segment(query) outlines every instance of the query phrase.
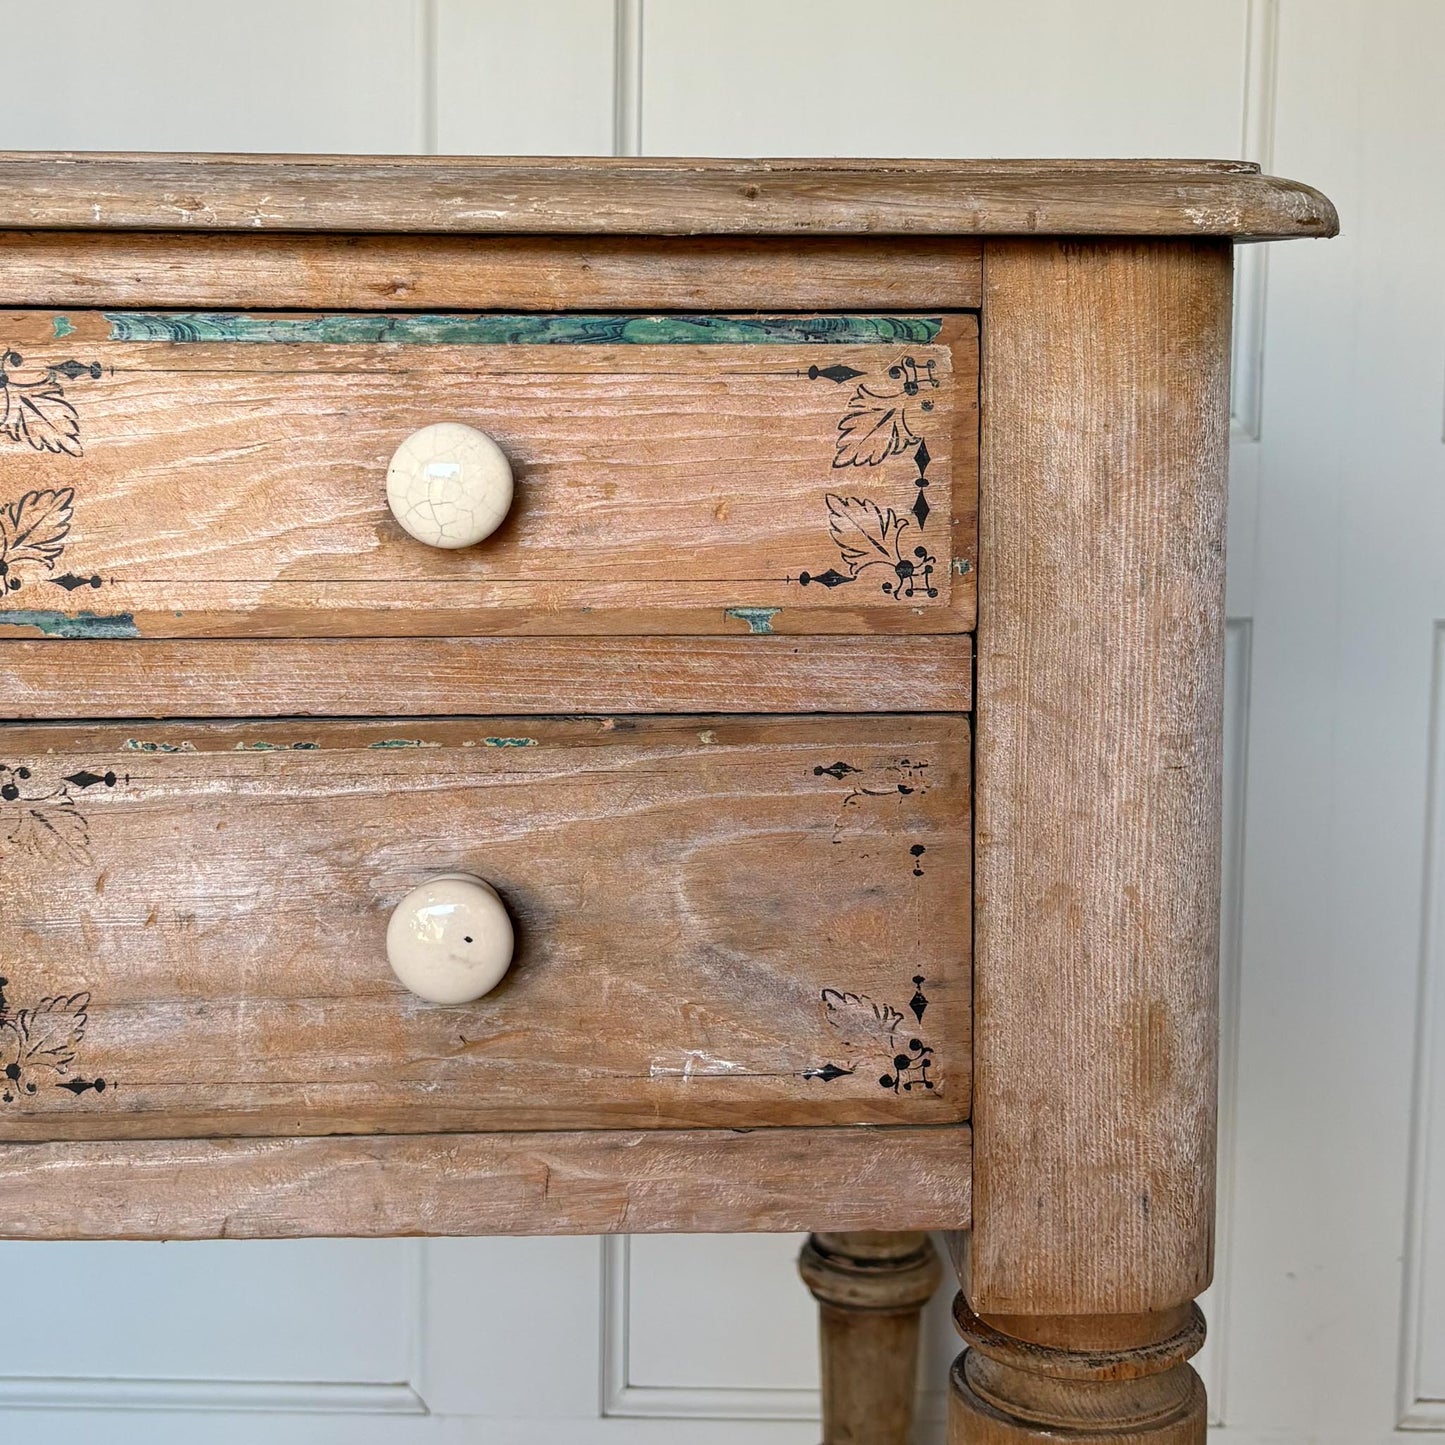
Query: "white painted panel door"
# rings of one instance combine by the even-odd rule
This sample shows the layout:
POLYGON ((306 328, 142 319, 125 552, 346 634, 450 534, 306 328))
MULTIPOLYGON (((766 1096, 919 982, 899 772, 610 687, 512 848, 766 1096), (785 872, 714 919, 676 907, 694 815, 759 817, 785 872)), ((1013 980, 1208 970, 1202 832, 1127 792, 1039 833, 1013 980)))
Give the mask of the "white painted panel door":
MULTIPOLYGON (((1224 1044, 1219 1267, 1204 1367, 1220 1438, 1232 1445, 1378 1445, 1405 1430, 1445 1433, 1445 240, 1445 7, 1436 0, 922 0, 901 7, 860 0, 253 0, 68 0, 61 6, 6 4, 7 82, 0 96, 0 147, 520 153, 1247 156, 1321 186, 1341 204, 1344 239, 1242 252, 1238 284, 1228 680, 1224 1044)), ((795 1238, 0 1246, 9 1329, 0 1363, 0 1429, 97 1445, 273 1441, 280 1445, 547 1445, 613 1441, 651 1445, 817 1445, 811 1303, 794 1275, 795 1238)), ((944 1371, 955 1349, 941 1294, 926 1326, 918 1441, 940 1441, 944 1371)))

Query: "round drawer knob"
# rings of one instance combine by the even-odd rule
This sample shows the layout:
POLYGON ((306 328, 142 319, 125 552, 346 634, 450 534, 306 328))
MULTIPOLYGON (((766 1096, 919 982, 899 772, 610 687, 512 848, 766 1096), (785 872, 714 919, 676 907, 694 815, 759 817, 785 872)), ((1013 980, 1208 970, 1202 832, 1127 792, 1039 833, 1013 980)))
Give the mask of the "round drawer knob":
POLYGON ((396 520, 408 534, 427 545, 447 549, 470 547, 492 534, 504 521, 514 497, 513 469, 499 446, 485 433, 460 423, 442 422, 419 429, 404 440, 391 457, 387 475, 387 501, 396 520))
POLYGON ((490 992, 507 972, 513 956, 514 934, 512 923, 497 892, 481 879, 465 874, 445 874, 426 882, 403 897, 392 912, 387 931, 387 954, 394 973, 409 990, 427 1002, 452 1005, 470 1002, 490 992))

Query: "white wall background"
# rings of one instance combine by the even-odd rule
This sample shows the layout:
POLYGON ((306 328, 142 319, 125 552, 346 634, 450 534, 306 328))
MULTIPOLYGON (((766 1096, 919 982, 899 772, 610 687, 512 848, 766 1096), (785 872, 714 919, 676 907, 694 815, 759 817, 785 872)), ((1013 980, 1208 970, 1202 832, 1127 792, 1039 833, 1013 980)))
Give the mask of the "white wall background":
MULTIPOLYGON (((1240 272, 1230 607, 1224 1110, 1219 1270, 1205 1367, 1222 1442, 1232 1445, 1375 1445, 1405 1431, 1445 1431, 1445 260, 1445 5, 1438 0, 956 0, 285 0, 0 0, 7 54, 0 147, 526 153, 1245 156, 1321 186, 1340 204, 1345 238, 1247 251, 1240 272)), ((87 1445, 249 1442, 262 1433, 277 1445, 586 1445, 590 1443, 812 1445, 816 1437, 811 1303, 791 1273, 796 1240, 768 1238, 151 1245, 0 1245, 0 1429, 87 1445)), ((930 1317, 921 1441, 939 1440, 941 1382, 953 1348, 941 1299, 930 1317)))

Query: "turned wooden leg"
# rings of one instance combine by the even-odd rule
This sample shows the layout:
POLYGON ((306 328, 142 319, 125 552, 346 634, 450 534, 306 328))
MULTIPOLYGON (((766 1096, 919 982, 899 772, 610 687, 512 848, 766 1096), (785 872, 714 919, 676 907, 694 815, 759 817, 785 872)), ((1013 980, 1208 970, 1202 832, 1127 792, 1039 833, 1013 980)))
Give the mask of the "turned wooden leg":
POLYGON ((1081 1445, 1204 1445, 1206 1435, 1205 1389, 1188 1361, 1204 1342, 1204 1319, 1195 1304, 1152 1315, 1077 1317, 1006 1317, 981 1320, 960 1293, 955 1304, 955 1321, 968 1346, 951 1371, 948 1445, 1054 1445, 1073 1439, 1081 1445))
POLYGON ((824 1445, 908 1445, 916 1388, 920 1312, 939 1284, 940 1266, 933 1246, 925 1233, 860 1232, 810 1235, 798 1261, 801 1275, 819 1304, 824 1445))

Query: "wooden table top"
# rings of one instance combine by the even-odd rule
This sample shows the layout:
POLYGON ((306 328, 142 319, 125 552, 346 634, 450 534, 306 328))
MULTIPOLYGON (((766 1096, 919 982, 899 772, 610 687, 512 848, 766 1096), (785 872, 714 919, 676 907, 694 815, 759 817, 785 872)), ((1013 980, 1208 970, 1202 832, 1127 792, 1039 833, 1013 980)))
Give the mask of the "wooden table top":
POLYGON ((384 157, 66 153, 0 153, 0 228, 684 235, 1185 235, 1255 240, 1334 235, 1339 224, 1332 203, 1308 185, 1262 175, 1254 163, 1207 160, 904 160, 384 157))

